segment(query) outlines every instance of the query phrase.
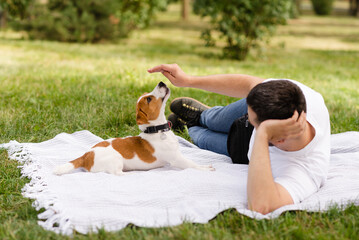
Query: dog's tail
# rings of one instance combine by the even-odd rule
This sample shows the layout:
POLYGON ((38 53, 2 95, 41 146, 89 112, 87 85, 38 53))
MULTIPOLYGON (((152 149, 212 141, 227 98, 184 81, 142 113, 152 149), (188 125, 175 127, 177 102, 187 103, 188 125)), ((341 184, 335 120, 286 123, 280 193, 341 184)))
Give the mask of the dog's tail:
POLYGON ((74 165, 70 162, 67 163, 59 166, 58 166, 54 169, 53 173, 57 175, 61 175, 66 174, 71 172, 75 169, 74 165))
POLYGON ((53 173, 57 175, 61 175, 65 174, 70 173, 75 169, 79 168, 83 168, 87 170, 88 171, 90 171, 94 163, 94 151, 91 151, 87 152, 82 156, 74 160, 62 165, 58 166, 54 169, 53 173))

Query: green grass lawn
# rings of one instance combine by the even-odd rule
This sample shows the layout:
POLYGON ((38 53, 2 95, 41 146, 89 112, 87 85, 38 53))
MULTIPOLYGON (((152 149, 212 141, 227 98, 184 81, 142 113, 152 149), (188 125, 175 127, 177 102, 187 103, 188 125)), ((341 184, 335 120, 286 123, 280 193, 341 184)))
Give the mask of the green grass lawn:
MULTIPOLYGON (((99 45, 61 43, 45 41, 30 41, 22 39, 21 34, 10 32, 0 33, 0 143, 16 140, 20 142, 38 142, 47 140, 62 132, 72 132, 86 129, 103 138, 137 135, 139 131, 135 121, 135 102, 142 93, 151 90, 160 81, 169 82, 159 74, 147 74, 146 69, 161 63, 177 63, 189 74, 198 75, 224 73, 243 73, 266 78, 291 78, 304 83, 322 94, 327 104, 331 117, 332 133, 347 131, 359 131, 359 19, 340 17, 323 17, 305 16, 279 28, 277 36, 273 38, 269 46, 263 47, 261 55, 249 57, 245 62, 226 60, 219 58, 220 48, 205 48, 199 38, 201 29, 207 25, 194 15, 188 23, 180 23, 178 9, 174 7, 160 17, 155 25, 147 30, 134 32, 129 39, 99 45)), ((75 239, 240 239, 271 239, 276 238, 293 239, 353 239, 359 237, 359 207, 351 206, 344 211, 333 209, 325 213, 288 212, 276 219, 257 221, 241 215, 234 210, 225 211, 207 224, 196 224, 186 223, 177 227, 152 229, 129 226, 121 231, 113 233, 102 231, 90 235, 73 234, 75 239)), ((0 151, 0 239, 57 239, 59 235, 43 230, 37 223, 37 213, 31 206, 32 201, 21 196, 21 189, 28 180, 22 178, 16 162, 8 160, 6 151, 0 151)), ((193 89, 182 89, 171 86, 172 94, 171 99, 181 96, 191 96, 211 105, 227 105, 236 99, 193 89)), ((182 136, 189 139, 184 132, 182 136)))

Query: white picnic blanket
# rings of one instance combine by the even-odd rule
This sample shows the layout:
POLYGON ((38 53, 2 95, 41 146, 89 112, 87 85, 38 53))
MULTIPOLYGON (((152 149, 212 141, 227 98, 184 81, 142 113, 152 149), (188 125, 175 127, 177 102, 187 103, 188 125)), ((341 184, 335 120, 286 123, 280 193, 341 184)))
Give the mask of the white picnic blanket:
POLYGON ((246 208, 247 203, 246 199, 247 165, 234 165, 228 157, 198 148, 182 138, 178 138, 184 155, 200 164, 212 164, 217 171, 201 171, 193 169, 181 170, 169 167, 145 171, 139 171, 134 174, 123 176, 117 176, 104 173, 91 173, 79 171, 72 174, 57 176, 51 173, 56 165, 62 164, 79 156, 102 139, 87 131, 81 131, 70 134, 62 133, 50 140, 39 143, 19 143, 15 141, 0 145, 0 148, 8 149, 9 157, 22 163, 22 175, 32 179, 22 190, 24 196, 35 200, 33 204, 37 210, 44 209, 38 216, 40 225, 49 230, 59 233, 70 235, 75 230, 81 233, 95 232, 100 228, 110 231, 120 230, 130 223, 143 227, 155 227, 179 225, 184 222, 206 223, 219 213, 230 208, 235 208, 239 213, 257 219, 278 217, 282 212, 290 210, 324 211, 333 206, 342 207, 353 203, 359 206, 359 132, 348 132, 340 134, 332 135, 332 153, 328 181, 320 190, 299 204, 284 206, 271 213, 264 215, 251 211, 246 208))

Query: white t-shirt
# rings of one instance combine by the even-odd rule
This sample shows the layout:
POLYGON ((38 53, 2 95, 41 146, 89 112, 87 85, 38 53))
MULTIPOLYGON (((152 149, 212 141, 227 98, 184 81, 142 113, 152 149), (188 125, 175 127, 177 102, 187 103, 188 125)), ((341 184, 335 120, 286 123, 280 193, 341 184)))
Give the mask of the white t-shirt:
MULTIPOLYGON (((286 79, 294 83, 300 87, 305 97, 307 105, 307 121, 315 128, 315 136, 309 144, 299 151, 284 151, 274 146, 269 147, 272 174, 275 182, 283 186, 289 193, 293 199, 294 203, 298 203, 317 191, 326 181, 330 157, 330 125, 329 114, 323 98, 319 93, 304 85, 294 80, 286 79)), ((256 132, 254 129, 249 145, 248 158, 250 159, 256 132)), ((264 82, 279 80, 277 79, 268 79, 264 82)))

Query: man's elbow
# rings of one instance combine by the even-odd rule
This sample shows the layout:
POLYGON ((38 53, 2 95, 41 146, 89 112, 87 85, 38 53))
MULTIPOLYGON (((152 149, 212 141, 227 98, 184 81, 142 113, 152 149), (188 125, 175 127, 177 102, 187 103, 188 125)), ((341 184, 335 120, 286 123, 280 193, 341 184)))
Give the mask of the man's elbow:
POLYGON ((266 200, 264 201, 254 201, 248 202, 248 207, 250 210, 258 212, 264 215, 269 213, 285 205, 287 205, 291 203, 282 202, 278 202, 266 200))
POLYGON ((269 213, 275 209, 272 210, 272 209, 268 203, 259 202, 255 203, 257 202, 252 202, 251 204, 250 202, 248 206, 250 210, 260 213, 264 215, 269 213))
POLYGON ((249 209, 260 213, 265 215, 283 206, 293 204, 293 201, 291 196, 287 190, 282 187, 278 183, 277 189, 278 194, 275 194, 275 191, 270 192, 272 193, 266 194, 248 194, 248 207, 249 209))

